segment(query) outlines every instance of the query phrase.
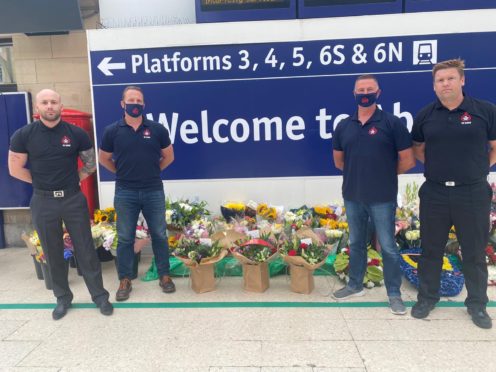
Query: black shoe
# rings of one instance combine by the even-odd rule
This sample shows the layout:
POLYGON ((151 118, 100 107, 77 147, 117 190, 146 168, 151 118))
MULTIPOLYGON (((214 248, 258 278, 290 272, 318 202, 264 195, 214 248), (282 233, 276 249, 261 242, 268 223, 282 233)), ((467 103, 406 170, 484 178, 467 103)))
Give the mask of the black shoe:
POLYGON ((101 314, 108 316, 112 315, 114 309, 112 304, 107 300, 99 305, 98 306, 100 310, 101 314))
POLYGON ((492 320, 485 309, 483 308, 479 308, 469 307, 468 309, 467 307, 468 314, 471 315, 472 320, 475 325, 481 328, 486 329, 491 329, 492 327, 492 320))
POLYGON ((430 303, 426 301, 419 301, 412 307, 411 312, 412 317, 419 319, 423 319, 427 317, 429 315, 430 311, 434 309, 435 308, 435 304, 430 303))
POLYGON ((62 318, 66 315, 68 310, 71 306, 71 303, 58 303, 54 309, 52 313, 52 316, 53 320, 58 320, 62 318))

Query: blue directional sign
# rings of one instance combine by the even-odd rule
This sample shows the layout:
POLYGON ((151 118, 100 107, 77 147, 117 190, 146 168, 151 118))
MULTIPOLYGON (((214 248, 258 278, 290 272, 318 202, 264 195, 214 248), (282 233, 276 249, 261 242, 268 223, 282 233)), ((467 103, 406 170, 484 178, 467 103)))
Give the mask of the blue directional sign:
POLYGON ((8 170, 8 151, 10 144, 10 139, 14 132, 31 121, 30 112, 30 106, 27 92, 16 92, 14 93, 0 93, 0 145, 3 150, 0 153, 0 209, 7 209, 28 207, 32 193, 32 189, 31 185, 11 177, 8 170))
MULTIPOLYGON (((123 116, 119 101, 126 85, 139 85, 145 92, 146 116, 167 126, 174 146, 177 160, 167 170, 167 179, 191 179, 325 176, 341 174, 332 163, 332 135, 336 124, 356 110, 352 92, 356 76, 367 73, 377 74, 383 92, 379 100, 382 108, 397 115, 410 129, 416 112, 435 98, 432 88, 432 65, 436 62, 461 56, 467 63, 467 94, 496 102, 496 93, 485 85, 496 78, 496 48, 480 49, 480 45, 495 45, 496 32, 354 39, 174 47, 90 52, 96 133, 99 142, 105 126, 123 116)), ((112 181, 114 176, 101 167, 100 177, 102 181, 112 181)))

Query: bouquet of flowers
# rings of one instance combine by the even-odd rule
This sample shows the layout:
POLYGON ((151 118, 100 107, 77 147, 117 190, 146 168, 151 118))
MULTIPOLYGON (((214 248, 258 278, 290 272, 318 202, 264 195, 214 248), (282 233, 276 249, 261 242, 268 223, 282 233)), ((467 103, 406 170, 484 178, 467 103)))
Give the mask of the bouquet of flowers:
MULTIPOLYGON (((363 281, 363 284, 368 288, 381 285, 384 283, 383 267, 382 256, 370 246, 367 249, 367 267, 363 281)), ((350 249, 348 247, 342 249, 340 253, 336 257, 334 264, 334 268, 339 278, 347 283, 349 280, 349 261, 350 249)))
MULTIPOLYGON (((456 264, 456 256, 452 255, 447 256, 443 256, 443 260, 439 292, 441 296, 446 296, 450 297, 458 295, 464 287, 464 276, 456 264)), ((400 266, 405 276, 414 286, 418 287, 419 283, 418 276, 418 263, 417 261, 421 254, 421 250, 417 248, 411 248, 413 249, 404 250, 400 256, 400 266)))
POLYGON ((193 221, 204 217, 210 215, 210 213, 206 207, 208 202, 204 201, 189 201, 188 199, 175 201, 174 202, 167 198, 166 203, 166 222, 169 228, 176 230, 181 230, 193 221))
POLYGON ((275 222, 278 218, 281 213, 283 209, 283 207, 270 206, 268 204, 264 203, 259 203, 256 210, 257 218, 257 219, 261 220, 265 220, 271 223, 275 222))
POLYGON ((104 222, 108 223, 115 222, 117 217, 115 211, 116 210, 112 207, 108 207, 110 208, 102 209, 104 210, 96 209, 94 211, 93 220, 95 224, 99 223, 104 222))
POLYGON ((266 262, 274 258, 277 252, 277 242, 270 238, 270 234, 263 234, 258 238, 246 239, 243 241, 238 241, 238 245, 232 248, 231 251, 235 257, 239 259, 242 263, 255 264, 266 262))
POLYGON ((303 264, 313 270, 323 264, 328 254, 328 250, 326 246, 317 239, 305 238, 301 238, 295 235, 293 235, 290 239, 283 243, 279 251, 286 262, 296 264, 303 264))
POLYGON ((222 249, 221 245, 217 242, 212 242, 212 240, 203 238, 201 239, 190 238, 183 236, 178 243, 178 245, 173 254, 183 261, 187 266, 195 266, 201 264, 212 263, 217 261, 222 249))
POLYGON ((284 228, 285 232, 289 235, 293 232, 305 227, 308 228, 318 227, 318 221, 314 218, 313 214, 313 210, 304 205, 302 207, 290 210, 284 214, 284 228))
POLYGON ((46 263, 46 258, 43 251, 39 238, 38 234, 35 229, 29 235, 25 233, 22 234, 21 237, 28 247, 30 251, 30 253, 35 259, 38 263, 46 263))
POLYGON ((496 286, 496 255, 494 247, 492 245, 488 245, 486 248, 486 261, 488 265, 488 285, 495 286, 496 286))
POLYGON ((227 202, 220 206, 221 213, 224 218, 227 222, 231 222, 231 220, 241 219, 245 217, 245 211, 246 207, 244 203, 240 202, 227 202))

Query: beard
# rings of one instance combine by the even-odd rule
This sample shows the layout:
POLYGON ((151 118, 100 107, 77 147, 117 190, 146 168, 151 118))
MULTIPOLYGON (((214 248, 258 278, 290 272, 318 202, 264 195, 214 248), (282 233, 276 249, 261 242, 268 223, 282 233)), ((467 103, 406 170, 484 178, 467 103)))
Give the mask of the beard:
POLYGON ((42 118, 47 121, 54 122, 55 122, 59 120, 61 116, 61 112, 59 110, 58 112, 46 113, 40 113, 41 118, 42 118))

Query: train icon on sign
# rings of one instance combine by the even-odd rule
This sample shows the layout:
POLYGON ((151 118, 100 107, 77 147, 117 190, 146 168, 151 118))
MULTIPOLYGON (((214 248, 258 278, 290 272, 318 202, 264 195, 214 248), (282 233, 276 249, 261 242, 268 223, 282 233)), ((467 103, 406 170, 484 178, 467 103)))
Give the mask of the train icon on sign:
POLYGON ((422 40, 418 41, 413 41, 413 65, 431 65, 437 63, 437 40, 422 40))

